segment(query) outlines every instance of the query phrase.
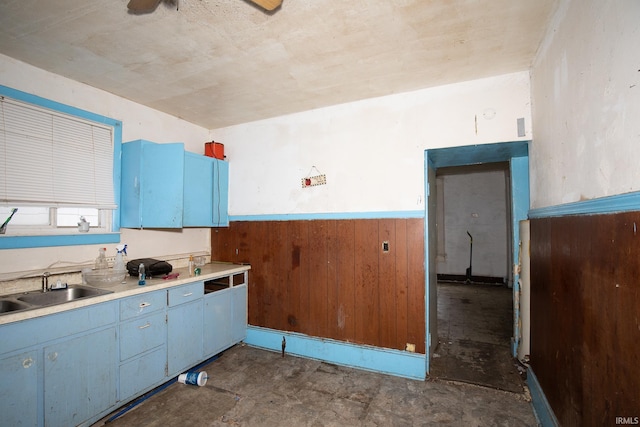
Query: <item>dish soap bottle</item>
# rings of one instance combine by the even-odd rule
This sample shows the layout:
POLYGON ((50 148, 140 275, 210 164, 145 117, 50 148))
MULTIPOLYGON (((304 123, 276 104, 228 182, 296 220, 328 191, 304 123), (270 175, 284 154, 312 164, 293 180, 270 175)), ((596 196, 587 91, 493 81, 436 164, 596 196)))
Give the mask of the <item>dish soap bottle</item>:
POLYGON ((103 269, 107 269, 108 267, 108 263, 105 256, 106 248, 99 248, 99 254, 95 261, 95 263, 94 268, 98 270, 103 269))
POLYGON ((143 263, 140 263, 138 270, 138 274, 139 278, 138 285, 142 285, 141 286, 146 284, 146 280, 145 267, 143 263))
POLYGON ((194 274, 194 269, 195 267, 194 262, 193 255, 190 255, 188 263, 188 270, 189 277, 192 277, 194 274))
POLYGON ((127 245, 125 244, 123 245, 118 245, 116 248, 117 251, 113 267, 114 270, 124 271, 126 269, 123 256, 126 255, 126 251, 127 245))

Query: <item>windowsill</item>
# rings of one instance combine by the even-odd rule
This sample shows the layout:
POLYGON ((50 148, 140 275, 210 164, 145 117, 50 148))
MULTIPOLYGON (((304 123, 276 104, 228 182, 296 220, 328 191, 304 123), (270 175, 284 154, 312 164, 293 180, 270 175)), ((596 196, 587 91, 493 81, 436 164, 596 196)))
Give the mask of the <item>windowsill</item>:
POLYGON ((16 249, 42 247, 84 245, 110 243, 120 243, 120 232, 106 233, 90 233, 82 233, 58 235, 20 236, 0 235, 0 249, 16 249))

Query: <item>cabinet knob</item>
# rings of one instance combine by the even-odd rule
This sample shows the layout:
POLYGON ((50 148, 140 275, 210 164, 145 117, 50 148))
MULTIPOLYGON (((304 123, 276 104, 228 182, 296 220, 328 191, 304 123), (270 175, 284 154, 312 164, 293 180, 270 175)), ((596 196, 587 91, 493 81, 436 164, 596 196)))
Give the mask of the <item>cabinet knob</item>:
POLYGON ((148 321, 145 325, 139 326, 139 329, 145 329, 151 326, 151 325, 148 321))
POLYGON ((152 305, 150 304, 152 303, 145 302, 143 302, 139 304, 139 308, 141 309, 145 308, 152 305))
POLYGON ((33 364, 33 359, 30 357, 29 357, 24 360, 23 360, 22 364, 23 368, 27 369, 31 367, 33 364))

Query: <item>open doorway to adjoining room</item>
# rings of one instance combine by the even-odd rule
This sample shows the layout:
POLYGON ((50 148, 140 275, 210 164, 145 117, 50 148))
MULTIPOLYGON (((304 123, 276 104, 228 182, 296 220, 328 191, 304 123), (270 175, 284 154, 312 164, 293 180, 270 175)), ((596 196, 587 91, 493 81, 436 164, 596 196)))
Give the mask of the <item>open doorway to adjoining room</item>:
POLYGON ((425 166, 429 200, 427 212, 425 240, 427 267, 427 326, 429 347, 427 367, 430 376, 479 384, 515 392, 522 391, 522 379, 519 374, 523 372, 514 356, 519 338, 517 296, 519 289, 513 268, 514 260, 518 260, 518 222, 526 217, 529 205, 528 180, 528 146, 527 141, 429 150, 425 154, 425 166))

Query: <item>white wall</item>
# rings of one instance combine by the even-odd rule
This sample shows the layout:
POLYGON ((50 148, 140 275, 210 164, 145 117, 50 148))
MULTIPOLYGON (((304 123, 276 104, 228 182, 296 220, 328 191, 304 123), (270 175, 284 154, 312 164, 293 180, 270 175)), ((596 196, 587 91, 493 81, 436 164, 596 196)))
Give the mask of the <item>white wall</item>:
MULTIPOLYGON (((138 139, 146 139, 158 142, 184 142, 187 150, 202 153, 204 143, 209 136, 208 130, 179 119, 94 88, 33 67, 0 54, 0 84, 49 99, 122 121, 123 142, 138 139)), ((188 229, 172 231, 128 230, 123 228, 121 241, 128 244, 130 258, 210 251, 210 229, 188 229)), ((0 278, 4 274, 46 268, 50 265, 59 261, 80 262, 95 259, 98 253, 97 248, 104 245, 80 246, 4 250, 0 251, 0 278)), ((115 245, 107 250, 110 255, 115 255, 115 245)))
MULTIPOLYGON (((531 139, 530 121, 529 73, 523 72, 350 103, 211 131, 96 89, 38 69, 4 56, 0 56, 0 84, 123 121, 123 141, 142 138, 160 142, 183 141, 189 151, 202 152, 202 142, 213 139, 224 143, 227 157, 230 162, 230 215, 304 213, 399 211, 424 210, 424 149, 431 148, 531 139), (313 165, 327 176, 328 185, 301 190, 300 179, 308 174, 313 165), (516 119, 525 117, 526 136, 518 139, 516 119)), ((176 231, 122 230, 122 241, 129 244, 131 258, 210 250, 209 229, 185 229, 176 231)), ((94 258, 99 246, 88 246, 3 250, 0 274, 42 268, 60 261, 86 261, 94 258)))
POLYGON ((530 150, 531 188, 531 207, 536 208, 640 190, 640 64, 637 53, 640 48, 640 3, 636 0, 563 0, 532 67, 531 76, 534 137, 530 150))
POLYGON ((508 278, 508 253, 506 179, 504 170, 499 171, 474 172, 442 176, 444 188, 444 234, 446 259, 438 263, 438 274, 465 275, 469 262, 470 241, 467 230, 473 237, 472 275, 508 278))
POLYGON ((211 131, 212 139, 225 144, 225 153, 230 163, 230 215, 291 214, 349 212, 406 211, 424 210, 424 149, 531 139, 529 73, 521 72, 334 106, 211 131), (309 173, 313 165, 327 177, 327 185, 301 189, 301 179, 309 173), (520 139, 517 135, 517 118, 525 118, 526 135, 520 139))

